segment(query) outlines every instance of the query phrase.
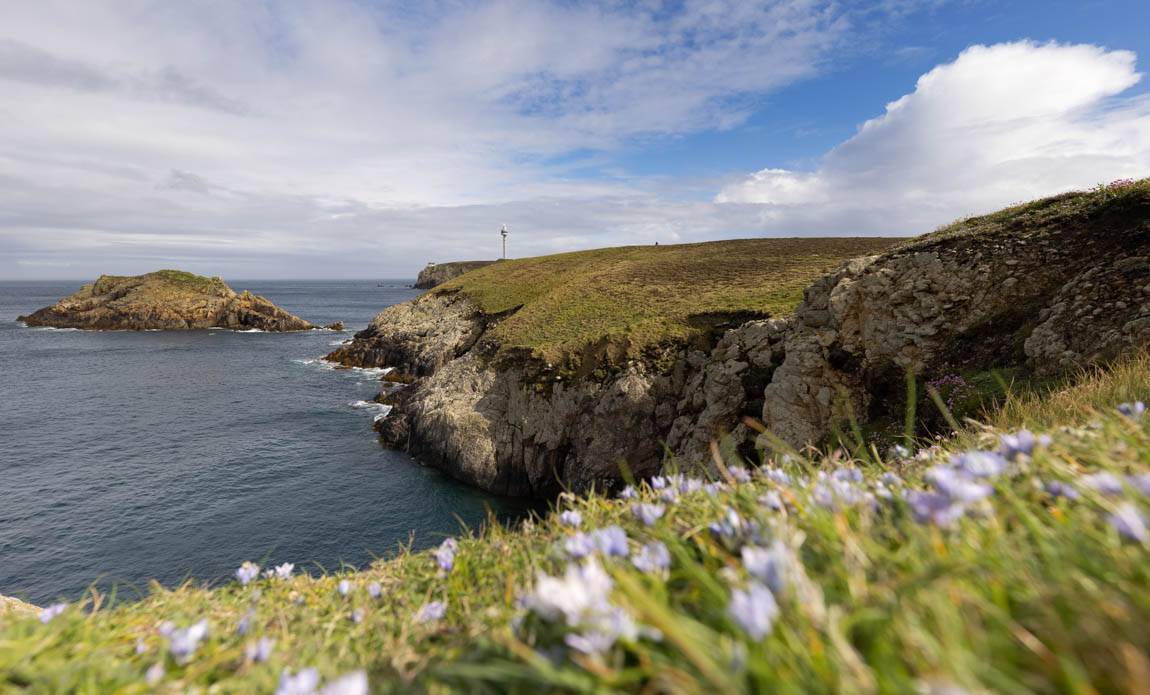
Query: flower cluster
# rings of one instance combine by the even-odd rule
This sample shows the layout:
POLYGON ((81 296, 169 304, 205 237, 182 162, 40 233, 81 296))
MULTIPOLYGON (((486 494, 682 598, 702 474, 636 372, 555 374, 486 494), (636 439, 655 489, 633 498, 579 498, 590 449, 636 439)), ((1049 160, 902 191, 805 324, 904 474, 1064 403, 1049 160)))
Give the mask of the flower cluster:
POLYGON ((458 551, 458 542, 453 538, 447 538, 434 552, 435 560, 441 570, 446 573, 450 573, 454 566, 455 557, 458 551))

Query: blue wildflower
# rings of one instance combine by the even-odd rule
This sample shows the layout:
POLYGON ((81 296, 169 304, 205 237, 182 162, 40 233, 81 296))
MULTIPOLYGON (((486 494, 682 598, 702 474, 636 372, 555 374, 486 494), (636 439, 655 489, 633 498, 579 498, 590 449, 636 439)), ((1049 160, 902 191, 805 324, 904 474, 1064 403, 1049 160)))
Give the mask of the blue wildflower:
POLYGON ((636 498, 638 494, 637 490, 631 485, 627 485, 619 494, 620 498, 627 500, 636 498))
POLYGON ((377 582, 370 582, 367 587, 367 591, 370 597, 374 599, 378 599, 382 592, 380 584, 377 582))
POLYGON ((754 640, 761 640, 771 632, 773 624, 779 613, 779 608, 776 600, 769 588, 757 582, 752 582, 747 590, 734 589, 728 608, 728 613, 741 628, 754 640))
POLYGON ((562 512, 559 516, 560 523, 566 526, 573 527, 579 527, 582 523, 583 520, 580 512, 576 510, 567 510, 562 512))
POLYGON ((896 460, 906 460, 912 458, 912 452, 907 447, 897 444, 889 448, 887 456, 889 459, 896 460))
POLYGON ((1105 496, 1118 496, 1124 493, 1124 485, 1122 479, 1116 475, 1107 471, 1103 471, 1093 474, 1083 476, 1081 480, 1085 486, 1105 496))
POLYGON ((41 623, 47 624, 64 611, 67 607, 67 603, 55 603, 39 611, 38 616, 41 623))
POLYGON ((732 478, 738 483, 742 484, 749 483, 752 478, 751 473, 746 468, 740 467, 731 467, 728 469, 732 478))
POLYGON ((770 490, 758 497, 757 501, 761 504, 767 507, 773 511, 782 511, 785 507, 781 493, 777 490, 770 490))
POLYGON ((624 557, 628 555, 627 535, 623 529, 616 525, 612 525, 592 532, 591 536, 597 550, 605 556, 613 556, 624 557))
POLYGON ((965 514, 966 509, 963 503, 944 493, 918 490, 908 492, 906 499, 916 520, 920 523, 927 523, 944 528, 949 528, 965 514))
POLYGON ((368 680, 365 671, 357 671, 352 673, 344 675, 330 682, 318 691, 317 695, 369 695, 369 689, 368 680))
POLYGON ((686 495, 692 494, 704 488, 704 484, 703 481, 696 478, 688 477, 684 477, 679 481, 678 486, 679 491, 683 494, 686 495))
POLYGON ((415 618, 419 623, 427 623, 441 620, 446 615, 446 604, 441 601, 433 601, 423 605, 417 612, 415 618))
POLYGON ((1036 436, 1028 430, 1023 429, 1013 434, 1005 434, 1000 436, 1000 442, 999 453, 1008 460, 1012 461, 1022 456, 1031 456, 1036 447, 1048 447, 1051 441, 1050 437, 1046 435, 1036 436))
POLYGON ((264 576, 268 578, 276 578, 284 580, 288 579, 291 577, 294 570, 294 563, 284 563, 264 572, 264 576))
POLYGON ((350 618, 354 624, 361 624, 365 617, 365 613, 364 609, 360 608, 356 608, 351 612, 350 618))
POLYGON ((661 490, 669 486, 669 484, 667 479, 661 476, 655 476, 650 480, 650 484, 653 490, 661 490))
POLYGON ((248 660, 253 662, 262 663, 266 662, 270 657, 275 645, 275 640, 265 637, 261 637, 256 642, 248 644, 245 648, 245 655, 248 660))
POLYGON ((285 668, 281 674, 275 695, 313 695, 320 683, 320 677, 318 671, 313 668, 303 669, 293 676, 289 669, 285 668))
POLYGON ((798 562, 789 548, 777 539, 766 549, 753 546, 744 546, 741 551, 741 557, 744 567, 751 576, 768 587, 777 596, 781 596, 794 573, 798 562))
POLYGON ((1109 523, 1123 536, 1144 543, 1150 540, 1150 531, 1147 527, 1147 521, 1134 504, 1128 502, 1119 505, 1108 518, 1109 523))
POLYGON ((1128 475, 1126 479, 1129 485, 1141 494, 1145 496, 1150 496, 1150 473, 1135 474, 1128 475))
POLYGON ((595 542, 590 535, 582 532, 578 532, 567 538, 564 543, 564 549, 572 558, 581 558, 589 556, 595 551, 596 547, 595 542))
POLYGON ((338 592, 343 596, 347 596, 351 592, 352 586, 349 580, 343 579, 338 583, 337 588, 338 592))
POLYGON ((440 568, 445 572, 451 572, 453 568, 455 556, 458 550, 458 545, 454 538, 447 538, 434 552, 435 559, 440 568))
POLYGON ((208 621, 201 620, 187 628, 172 630, 169 636, 169 651, 177 660, 182 662, 191 658, 202 640, 208 636, 208 621))
POLYGON ((649 527, 654 525, 658 519, 664 515, 666 509, 665 505, 653 504, 637 503, 632 506, 632 513, 645 525, 649 527))
POLYGON ((235 571, 235 575, 240 584, 245 586, 258 577, 260 572, 260 567, 254 563, 246 561, 235 571))
POLYGON ((950 465, 955 469, 971 477, 983 479, 988 479, 997 477, 1003 473, 1007 466, 1007 461, 1002 455, 996 452, 988 452, 977 450, 971 450, 950 456, 950 465))
POLYGON ((1054 480, 1044 482, 1042 487, 1050 496, 1055 498, 1062 497, 1072 501, 1077 500, 1080 496, 1079 491, 1072 485, 1062 481, 1054 480))
POLYGON ((963 504, 976 502, 993 494, 993 487, 975 480, 963 470, 944 466, 935 466, 928 470, 924 477, 940 492, 955 502, 963 504))
POLYGON ((709 496, 715 496, 724 489, 725 485, 719 481, 712 482, 706 483, 701 487, 709 496))
POLYGON ((240 620, 237 626, 236 633, 242 636, 247 634, 250 630, 251 623, 254 618, 254 612, 250 609, 240 620))
POLYGON ((633 555, 632 562, 636 568, 645 573, 656 573, 668 569, 671 563, 671 559, 669 551, 665 544, 656 541, 642 546, 638 552, 633 555))
POLYGON ((1146 411, 1146 406, 1144 402, 1140 401, 1129 403, 1123 403, 1116 407, 1120 414, 1132 419, 1139 419, 1146 411))

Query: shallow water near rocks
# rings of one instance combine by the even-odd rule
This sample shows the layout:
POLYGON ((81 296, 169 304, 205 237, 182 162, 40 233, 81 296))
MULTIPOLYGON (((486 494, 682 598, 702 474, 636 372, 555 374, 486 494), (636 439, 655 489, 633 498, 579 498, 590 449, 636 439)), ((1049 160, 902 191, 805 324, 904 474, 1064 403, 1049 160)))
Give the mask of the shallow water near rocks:
POLYGON ((378 288, 376 281, 288 282, 234 282, 233 289, 248 289, 315 323, 344 321, 349 331, 278 334, 222 331, 164 332, 97 332, 24 328, 14 319, 78 290, 78 282, 0 282, 0 593, 42 603, 60 598, 76 599, 94 582, 103 590, 116 586, 119 598, 135 598, 152 578, 170 587, 189 577, 211 581, 226 580, 242 561, 293 562, 300 568, 361 566, 411 540, 420 549, 461 531, 456 515, 473 528, 482 523, 488 505, 503 519, 518 518, 529 508, 524 503, 487 496, 379 446, 370 425, 381 409, 367 404, 378 389, 379 371, 333 369, 317 359, 364 326, 381 308, 417 296, 399 280, 378 288))

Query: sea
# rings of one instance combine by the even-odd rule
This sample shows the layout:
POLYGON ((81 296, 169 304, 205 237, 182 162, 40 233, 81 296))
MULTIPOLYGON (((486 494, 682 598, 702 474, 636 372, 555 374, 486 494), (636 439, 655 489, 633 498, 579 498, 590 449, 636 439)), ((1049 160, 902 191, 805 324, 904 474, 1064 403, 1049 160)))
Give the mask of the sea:
POLYGON ((316 324, 344 321, 348 332, 87 331, 26 328, 15 319, 77 290, 80 282, 0 282, 0 593, 40 604, 82 598, 91 587, 120 601, 145 596, 150 580, 171 588, 185 581, 214 584, 227 581, 242 562, 250 560, 267 566, 291 561, 299 571, 319 572, 366 565, 405 546, 421 549, 482 526, 491 515, 502 523, 515 522, 536 505, 490 496, 455 481, 399 452, 382 448, 370 426, 382 410, 370 401, 379 387, 379 370, 338 369, 320 359, 385 307, 417 296, 409 281, 233 281, 235 290, 247 289, 316 324))

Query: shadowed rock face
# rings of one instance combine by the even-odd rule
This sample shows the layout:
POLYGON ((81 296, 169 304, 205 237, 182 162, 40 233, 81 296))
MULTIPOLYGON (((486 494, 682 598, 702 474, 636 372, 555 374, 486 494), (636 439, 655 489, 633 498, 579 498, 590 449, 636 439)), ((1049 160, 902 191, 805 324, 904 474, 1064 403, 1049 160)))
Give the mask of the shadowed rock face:
POLYGON ((413 287, 419 289, 431 289, 461 275, 466 272, 492 264, 496 261, 459 261, 437 264, 430 264, 421 270, 413 287))
POLYGON ((139 276, 102 276, 94 283, 83 286, 78 292, 18 320, 28 325, 97 330, 179 330, 221 328, 238 330, 293 331, 314 329, 316 326, 279 308, 266 299, 247 292, 237 293, 219 278, 209 278, 174 270, 163 270, 139 276))

